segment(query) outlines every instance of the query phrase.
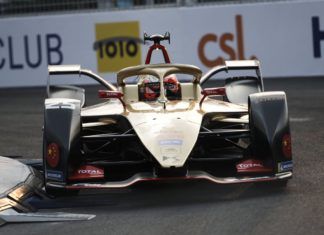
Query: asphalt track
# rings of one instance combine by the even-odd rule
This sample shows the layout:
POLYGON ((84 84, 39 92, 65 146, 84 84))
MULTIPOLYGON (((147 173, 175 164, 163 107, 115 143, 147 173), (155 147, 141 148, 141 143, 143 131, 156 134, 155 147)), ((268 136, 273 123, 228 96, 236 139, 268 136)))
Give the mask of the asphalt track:
MULTIPOLYGON (((37 199, 31 202, 43 212, 53 212, 57 211, 94 214, 98 216, 91 221, 79 222, 64 222, 29 224, 9 224, 0 228, 0 234, 79 234, 234 234, 323 234, 324 226, 324 78, 301 78, 297 79, 287 79, 265 80, 266 90, 283 90, 287 92, 291 124, 294 160, 294 176, 285 189, 277 188, 271 185, 241 185, 221 186, 205 182, 194 182, 152 183, 140 184, 127 189, 108 191, 83 191, 80 196, 41 201, 37 199)), ((41 154, 43 101, 45 89, 35 88, 28 89, 0 89, 0 156, 23 156, 27 158, 40 158, 41 154)))

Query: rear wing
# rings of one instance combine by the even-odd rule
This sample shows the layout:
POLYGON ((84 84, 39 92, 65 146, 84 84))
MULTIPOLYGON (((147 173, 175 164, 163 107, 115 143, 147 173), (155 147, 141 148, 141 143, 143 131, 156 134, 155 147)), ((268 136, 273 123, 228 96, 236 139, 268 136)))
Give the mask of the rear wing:
POLYGON ((217 66, 208 71, 205 75, 201 78, 200 83, 202 85, 206 82, 214 75, 220 72, 224 71, 228 72, 230 70, 255 70, 256 74, 261 85, 261 89, 263 90, 263 80, 261 72, 260 63, 258 60, 232 60, 228 61, 225 61, 225 65, 217 66))
POLYGON ((81 66, 79 65, 49 65, 48 68, 49 75, 56 75, 73 74, 81 74, 81 66))
POLYGON ((228 61, 225 61, 225 65, 227 68, 228 69, 260 69, 260 62, 257 60, 232 60, 228 61))
POLYGON ((50 81, 51 75, 80 75, 78 76, 84 75, 93 79, 99 83, 107 88, 108 90, 117 91, 117 89, 115 86, 98 75, 89 70, 83 69, 82 69, 80 65, 50 65, 49 67, 48 65, 48 70, 49 74, 47 82, 47 88, 49 91, 50 81))

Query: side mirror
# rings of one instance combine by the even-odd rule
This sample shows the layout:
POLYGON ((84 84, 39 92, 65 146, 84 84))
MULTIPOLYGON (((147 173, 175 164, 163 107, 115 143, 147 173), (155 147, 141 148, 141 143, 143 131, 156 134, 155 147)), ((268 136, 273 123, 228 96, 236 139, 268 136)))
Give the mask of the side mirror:
POLYGON ((99 98, 106 99, 116 99, 120 100, 120 101, 122 104, 124 108, 126 108, 126 104, 125 103, 122 99, 122 98, 124 95, 122 92, 118 91, 99 90, 98 93, 99 98))
POLYGON ((201 107, 203 102, 207 96, 217 96, 217 95, 221 96, 225 96, 226 94, 226 88, 224 87, 217 87, 215 88, 207 88, 202 90, 201 93, 203 96, 199 104, 201 109, 201 107))

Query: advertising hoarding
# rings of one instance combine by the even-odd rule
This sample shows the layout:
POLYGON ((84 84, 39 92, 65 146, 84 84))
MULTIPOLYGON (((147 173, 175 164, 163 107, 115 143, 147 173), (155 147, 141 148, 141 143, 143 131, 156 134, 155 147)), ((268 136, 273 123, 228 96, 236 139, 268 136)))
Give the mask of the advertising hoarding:
POLYGON ((167 46, 172 62, 193 64, 199 67, 205 72, 212 67, 220 64, 229 59, 260 59, 264 77, 322 76, 324 72, 324 1, 308 1, 304 2, 268 3, 228 5, 213 5, 192 7, 149 9, 99 12, 30 17, 0 19, 0 87, 29 86, 42 86, 46 84, 48 64, 78 64, 99 74, 108 80, 115 81, 115 75, 118 70, 125 67, 144 63, 148 46, 143 44, 142 38, 144 31, 149 34, 171 32, 171 44, 167 46))

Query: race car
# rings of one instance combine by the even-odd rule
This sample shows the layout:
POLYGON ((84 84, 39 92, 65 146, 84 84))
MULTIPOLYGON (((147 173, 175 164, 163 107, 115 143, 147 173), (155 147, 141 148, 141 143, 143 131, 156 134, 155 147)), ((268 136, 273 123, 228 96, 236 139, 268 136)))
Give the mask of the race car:
POLYGON ((285 182, 292 177, 292 161, 291 140, 286 95, 282 91, 264 92, 263 81, 258 60, 226 61, 224 65, 216 67, 203 76, 201 71, 197 66, 171 63, 165 47, 160 44, 162 40, 169 40, 169 35, 146 35, 145 39, 153 42, 146 59, 147 64, 125 68, 117 73, 116 87, 99 76, 76 65, 65 65, 49 66, 49 78, 44 110, 43 165, 46 191, 53 195, 68 191, 75 192, 84 188, 118 188, 127 187, 141 181, 174 180, 198 180, 202 179, 221 184, 227 184, 266 181, 278 181, 285 182), (98 93, 101 102, 87 107, 84 89, 73 86, 50 85, 50 80, 53 75, 68 75, 73 74, 87 76, 97 81, 103 88, 98 93), (203 88, 216 74, 232 71, 240 72, 253 71, 254 76, 245 76, 226 77, 222 86, 203 88), (150 64, 150 57, 153 50, 162 50, 165 60, 163 64, 150 64))

